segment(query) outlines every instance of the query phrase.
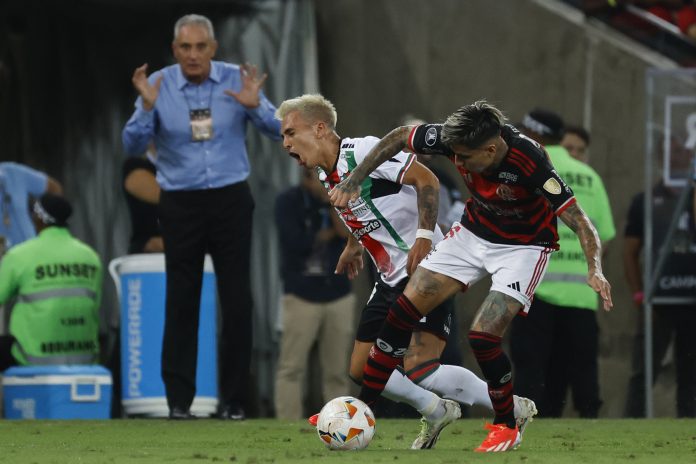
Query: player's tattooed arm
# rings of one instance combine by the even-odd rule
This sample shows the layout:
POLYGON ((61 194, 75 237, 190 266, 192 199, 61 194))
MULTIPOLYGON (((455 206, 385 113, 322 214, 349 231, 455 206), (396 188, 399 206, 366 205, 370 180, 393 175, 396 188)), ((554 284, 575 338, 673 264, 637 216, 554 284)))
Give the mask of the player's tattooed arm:
POLYGON ((570 206, 560 215, 560 219, 570 228, 575 232, 579 239, 586 258, 589 271, 596 270, 602 271, 601 256, 601 242, 595 228, 581 207, 576 202, 570 206))
POLYGON ((378 143, 370 152, 366 157, 361 164, 356 167, 347 178, 335 186, 333 190, 329 194, 332 205, 339 208, 346 207, 349 200, 356 200, 360 193, 361 184, 367 177, 372 172, 380 165, 401 151, 406 147, 408 139, 412 126, 402 126, 393 130, 383 138, 378 143))
POLYGON ((588 267, 588 284, 602 297, 605 310, 610 310, 613 304, 611 297, 611 287, 609 283, 605 278, 603 274, 601 261, 602 251, 601 242, 595 228, 579 204, 575 203, 568 207, 560 216, 561 220, 570 228, 575 232, 578 237, 587 261, 588 267))
POLYGON ((437 186, 429 185, 425 185, 417 189, 419 218, 419 228, 433 231, 436 225, 439 205, 439 190, 437 186))
MULTIPOLYGON (((403 178, 403 184, 415 186, 417 192, 418 218, 418 229, 426 230, 431 232, 437 227, 437 218, 439 203, 439 182, 436 176, 432 172, 419 162, 414 161, 406 172, 403 178)), ((432 250, 432 233, 428 236, 418 235, 414 243, 409 251, 407 262, 407 273, 410 275, 414 272, 421 261, 432 250)))
POLYGON ((521 303, 510 296, 497 291, 491 291, 485 299, 478 311, 472 323, 471 329, 475 331, 488 333, 502 337, 506 328, 522 307, 521 303))

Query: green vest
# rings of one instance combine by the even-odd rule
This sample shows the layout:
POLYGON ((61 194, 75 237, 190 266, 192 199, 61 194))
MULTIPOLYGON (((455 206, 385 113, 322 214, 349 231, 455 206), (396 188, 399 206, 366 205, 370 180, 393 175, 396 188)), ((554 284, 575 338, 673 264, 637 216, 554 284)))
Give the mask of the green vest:
MULTIPOLYGON (((535 291, 535 295, 544 301, 555 305, 595 310, 598 306, 598 295, 587 283, 587 263, 577 235, 559 219, 558 228, 560 250, 552 254, 544 279, 535 291)), ((616 232, 607 195, 602 180, 590 166, 572 158, 564 148, 558 145, 545 147, 557 172, 573 190, 577 201, 591 220, 603 242, 610 240, 615 236, 616 232)))
POLYGON ((98 354, 99 306, 101 294, 102 268, 99 257, 93 249, 73 237, 66 228, 52 226, 45 229, 36 237, 16 246, 9 250, 0 263, 0 305, 16 297, 16 301, 11 311, 9 331, 16 340, 12 348, 12 355, 21 364, 87 364, 96 362, 98 354))

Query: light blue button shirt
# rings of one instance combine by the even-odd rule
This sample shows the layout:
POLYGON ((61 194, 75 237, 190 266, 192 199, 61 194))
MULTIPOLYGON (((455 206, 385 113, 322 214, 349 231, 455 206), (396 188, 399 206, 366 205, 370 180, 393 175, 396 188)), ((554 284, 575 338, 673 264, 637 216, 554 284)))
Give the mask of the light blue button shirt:
POLYGON ((260 94, 260 105, 252 109, 246 108, 232 97, 225 94, 224 90, 240 91, 242 86, 239 66, 213 60, 209 77, 199 85, 187 81, 178 64, 166 67, 150 75, 148 79, 152 85, 161 74, 163 78, 154 108, 150 111, 143 110, 141 96, 135 102, 136 109, 123 130, 122 137, 126 153, 133 156, 145 153, 149 140, 154 140, 157 150, 156 166, 158 183, 165 190, 186 190, 218 188, 248 179, 250 169, 245 140, 247 122, 251 121, 263 134, 280 141, 280 122, 274 116, 276 108, 264 95, 260 94), (213 127, 213 137, 206 141, 192 141, 189 110, 211 108, 213 127))
POLYGON ((29 209, 29 197, 32 196, 37 198, 47 191, 48 178, 46 174, 23 165, 11 162, 0 162, 0 236, 5 237, 7 249, 36 236, 29 209), (6 219, 10 223, 6 225, 6 219))

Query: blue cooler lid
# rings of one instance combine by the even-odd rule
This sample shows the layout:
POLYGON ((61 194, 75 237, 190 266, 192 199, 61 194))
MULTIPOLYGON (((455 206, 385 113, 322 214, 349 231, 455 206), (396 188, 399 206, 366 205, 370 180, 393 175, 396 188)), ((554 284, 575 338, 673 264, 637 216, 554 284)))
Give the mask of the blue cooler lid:
POLYGON ((4 376, 25 377, 52 375, 111 375, 110 371, 103 366, 95 365, 55 365, 53 366, 17 366, 9 368, 3 373, 4 376))

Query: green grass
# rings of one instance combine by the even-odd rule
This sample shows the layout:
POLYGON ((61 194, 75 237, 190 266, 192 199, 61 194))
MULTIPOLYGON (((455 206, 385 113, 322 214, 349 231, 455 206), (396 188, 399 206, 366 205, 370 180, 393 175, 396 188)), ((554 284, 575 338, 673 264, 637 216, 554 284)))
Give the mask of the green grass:
POLYGON ((60 421, 0 421, 0 463, 182 463, 231 462, 239 464, 294 463, 350 463, 441 464, 469 462, 533 464, 538 463, 613 463, 696 463, 696 420, 584 420, 576 419, 562 420, 538 419, 528 426, 523 445, 516 451, 483 455, 472 451, 485 437, 482 419, 461 420, 445 429, 435 450, 412 451, 408 449, 419 428, 418 420, 378 420, 376 436, 367 450, 356 452, 339 452, 326 450, 312 427, 303 422, 286 422, 268 419, 239 422, 224 422, 212 420, 173 422, 162 420, 60 421))

